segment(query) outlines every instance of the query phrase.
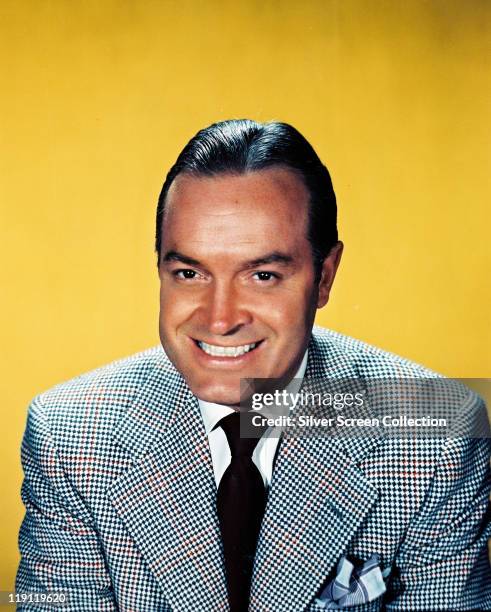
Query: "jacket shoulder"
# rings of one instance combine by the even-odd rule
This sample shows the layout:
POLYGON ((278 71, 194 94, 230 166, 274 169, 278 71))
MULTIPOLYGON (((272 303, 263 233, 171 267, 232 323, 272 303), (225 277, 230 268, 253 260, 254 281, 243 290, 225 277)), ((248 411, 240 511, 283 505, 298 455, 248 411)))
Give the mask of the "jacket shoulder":
MULTIPOLYGON (((462 421, 479 421, 487 431, 486 405, 481 396, 458 380, 448 378, 422 365, 359 340, 334 331, 316 326, 313 331, 313 341, 317 358, 325 363, 330 364, 343 360, 350 366, 342 371, 349 372, 348 377, 352 376, 377 386, 377 381, 387 381, 388 385, 383 388, 397 394, 403 385, 406 391, 420 391, 430 389, 433 394, 438 393, 438 398, 444 408, 453 411, 459 409, 462 421)), ((325 375, 329 373, 326 368, 325 375)))
POLYGON ((138 391, 157 367, 162 369, 165 375, 173 376, 177 373, 160 345, 115 361, 59 384, 35 397, 30 406, 30 417, 42 416, 42 419, 48 421, 55 430, 59 426, 65 430, 69 427, 79 427, 90 420, 97 420, 108 425, 124 413, 133 400, 138 391))
POLYGON ((361 374, 384 377, 385 376, 403 377, 441 378, 443 375, 403 357, 354 338, 326 328, 315 326, 313 330, 313 338, 320 353, 330 357, 336 353, 352 360, 361 374))

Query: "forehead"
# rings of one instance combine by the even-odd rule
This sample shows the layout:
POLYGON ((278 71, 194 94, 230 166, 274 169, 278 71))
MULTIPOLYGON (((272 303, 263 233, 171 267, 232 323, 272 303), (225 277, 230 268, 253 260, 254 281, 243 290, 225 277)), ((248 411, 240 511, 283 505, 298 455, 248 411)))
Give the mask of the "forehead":
POLYGON ((197 242, 228 240, 229 249, 236 244, 280 241, 290 243, 306 240, 309 194, 301 178, 294 171, 280 167, 238 175, 228 174, 206 177, 181 174, 174 181, 167 195, 165 218, 163 226, 163 239, 167 248, 171 248, 170 242, 186 240, 197 242))

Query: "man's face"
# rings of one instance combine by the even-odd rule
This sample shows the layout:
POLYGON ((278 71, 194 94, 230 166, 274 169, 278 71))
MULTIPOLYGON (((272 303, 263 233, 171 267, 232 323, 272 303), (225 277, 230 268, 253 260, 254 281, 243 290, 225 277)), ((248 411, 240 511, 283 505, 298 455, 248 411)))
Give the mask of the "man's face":
POLYGON ((202 400, 229 405, 237 404, 240 399, 240 378, 283 378, 287 381, 295 374, 308 344, 316 309, 326 304, 342 248, 339 244, 325 261, 321 283, 316 285, 310 245, 307 238, 308 191, 296 173, 281 167, 241 175, 224 174, 213 177, 194 177, 181 173, 173 183, 167 196, 159 274, 161 283, 160 300, 160 338, 167 355, 184 377, 193 393, 202 400))

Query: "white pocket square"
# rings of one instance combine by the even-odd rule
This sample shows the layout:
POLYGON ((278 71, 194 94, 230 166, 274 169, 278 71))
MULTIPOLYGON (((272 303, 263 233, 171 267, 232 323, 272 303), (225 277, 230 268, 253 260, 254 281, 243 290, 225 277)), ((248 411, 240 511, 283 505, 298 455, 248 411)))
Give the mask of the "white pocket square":
POLYGON ((327 610, 341 609, 370 602, 382 595, 386 590, 384 579, 391 570, 382 572, 379 565, 380 559, 378 554, 373 554, 361 567, 356 567, 343 555, 339 561, 335 578, 325 587, 315 602, 320 606, 327 610))

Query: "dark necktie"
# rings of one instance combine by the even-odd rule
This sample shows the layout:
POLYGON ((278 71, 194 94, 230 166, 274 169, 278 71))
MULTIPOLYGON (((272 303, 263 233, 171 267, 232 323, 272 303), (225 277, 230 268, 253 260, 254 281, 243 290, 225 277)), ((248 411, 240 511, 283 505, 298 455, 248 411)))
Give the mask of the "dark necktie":
POLYGON ((247 612, 248 606, 250 585, 253 563, 260 526, 264 511, 266 498, 263 480, 259 471, 252 460, 252 453, 258 442, 258 438, 240 438, 240 417, 238 411, 221 419, 218 425, 222 427, 227 437, 231 453, 231 463, 227 468, 220 481, 217 494, 217 509, 222 535, 230 608, 231 612, 247 612))

